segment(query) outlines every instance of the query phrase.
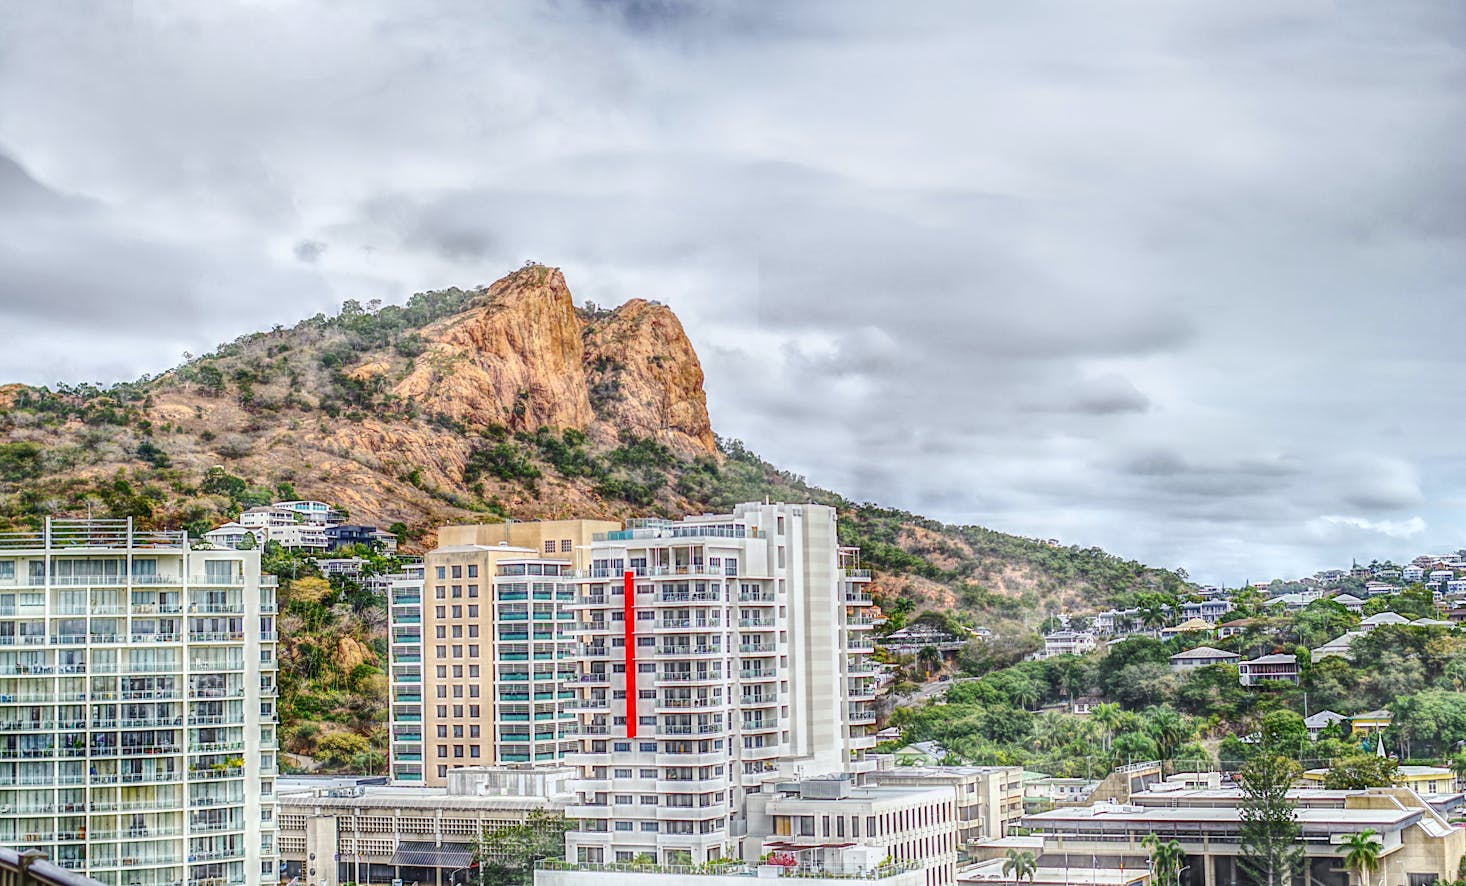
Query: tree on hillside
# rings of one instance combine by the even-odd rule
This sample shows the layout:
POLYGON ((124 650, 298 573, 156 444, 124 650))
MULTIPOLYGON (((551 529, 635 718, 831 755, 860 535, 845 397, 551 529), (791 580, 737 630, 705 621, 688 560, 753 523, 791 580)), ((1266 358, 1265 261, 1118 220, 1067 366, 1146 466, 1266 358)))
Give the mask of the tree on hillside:
POLYGON ((1297 763, 1274 750, 1264 742, 1257 755, 1241 772, 1243 798, 1239 806, 1241 821, 1239 840, 1242 851, 1238 861, 1241 868, 1260 886, 1289 886, 1294 876, 1302 869, 1303 857, 1301 830, 1296 818, 1296 804, 1287 798, 1287 792, 1301 771, 1297 763))
POLYGON ((1339 848, 1345 855, 1344 862, 1347 869, 1354 873, 1360 886, 1366 886, 1370 875, 1379 869, 1381 844, 1374 829, 1366 829, 1361 832, 1348 835, 1343 841, 1339 848))
POLYGON ((1121 707, 1117 703, 1106 702, 1094 706, 1091 710, 1091 717, 1104 728, 1104 737, 1103 746, 1106 751, 1110 750, 1115 728, 1120 721, 1122 713, 1121 707))

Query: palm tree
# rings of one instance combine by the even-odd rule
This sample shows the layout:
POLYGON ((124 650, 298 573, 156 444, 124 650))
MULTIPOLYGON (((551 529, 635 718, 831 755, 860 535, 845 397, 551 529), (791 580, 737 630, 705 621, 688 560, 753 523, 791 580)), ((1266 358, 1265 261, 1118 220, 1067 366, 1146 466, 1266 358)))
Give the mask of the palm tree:
POLYGON ((1090 716, 1105 729, 1104 742, 1104 749, 1109 752, 1115 728, 1121 720, 1122 712, 1118 703, 1101 703, 1092 708, 1090 716))
POLYGON ((1185 854, 1180 844, 1174 840, 1162 843, 1157 835, 1153 833, 1143 839, 1142 843, 1151 853, 1155 886, 1179 886, 1181 870, 1185 860, 1185 854))
POLYGON ((1156 742, 1162 759, 1169 760, 1174 756, 1175 749, 1185 742, 1192 733, 1190 726, 1182 716, 1168 706, 1151 708, 1143 724, 1143 729, 1156 742))
POLYGON ((1031 881, 1035 878, 1037 869, 1037 859, 1033 852, 1009 849, 1002 868, 1002 875, 1007 876, 1012 875, 1013 879, 1018 882, 1027 879, 1031 881))
POLYGON ((1366 886, 1369 876, 1380 868, 1379 856, 1381 845, 1376 839, 1376 832, 1371 828, 1364 831, 1347 836, 1340 845, 1340 850, 1345 852, 1345 866, 1356 874, 1360 886, 1366 886))
POLYGON ((1034 722, 1034 742, 1037 749, 1045 751, 1052 750, 1064 744, 1068 725, 1064 717, 1058 714, 1050 712, 1039 716, 1034 722))
POLYGON ((922 667, 925 677, 929 678, 933 670, 939 670, 942 665, 942 657, 940 651, 934 646, 929 645, 921 648, 917 655, 917 662, 922 667))

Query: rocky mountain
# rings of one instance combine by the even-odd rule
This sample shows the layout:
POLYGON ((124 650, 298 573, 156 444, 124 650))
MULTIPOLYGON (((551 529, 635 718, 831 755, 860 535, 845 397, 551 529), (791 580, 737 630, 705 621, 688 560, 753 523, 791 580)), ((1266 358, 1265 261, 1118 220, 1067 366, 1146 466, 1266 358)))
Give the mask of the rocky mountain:
POLYGON ((242 337, 159 376, 105 388, 86 385, 0 387, 0 529, 50 513, 102 512, 202 532, 245 507, 279 498, 321 498, 347 510, 353 520, 398 526, 411 550, 431 544, 433 526, 454 521, 698 512, 764 496, 833 502, 845 509, 844 531, 881 570, 877 588, 889 601, 1016 618, 1081 596, 1111 599, 1176 578, 1090 549, 1060 548, 975 527, 950 527, 911 515, 853 503, 769 466, 736 443, 719 443, 710 425, 699 360, 676 315, 657 303, 636 298, 612 310, 577 308, 560 270, 532 263, 481 289, 419 293, 402 306, 346 304, 341 313, 242 337))

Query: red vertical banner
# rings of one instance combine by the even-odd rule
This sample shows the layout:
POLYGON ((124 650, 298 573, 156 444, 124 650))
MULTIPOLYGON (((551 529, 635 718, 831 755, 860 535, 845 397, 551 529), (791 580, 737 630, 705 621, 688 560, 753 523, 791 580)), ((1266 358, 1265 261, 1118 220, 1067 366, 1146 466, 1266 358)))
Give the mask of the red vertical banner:
POLYGON ((635 579, 634 571, 627 569, 624 574, 625 670, 626 705, 626 734, 628 738, 636 738, 638 722, 637 711, 637 689, 635 579))

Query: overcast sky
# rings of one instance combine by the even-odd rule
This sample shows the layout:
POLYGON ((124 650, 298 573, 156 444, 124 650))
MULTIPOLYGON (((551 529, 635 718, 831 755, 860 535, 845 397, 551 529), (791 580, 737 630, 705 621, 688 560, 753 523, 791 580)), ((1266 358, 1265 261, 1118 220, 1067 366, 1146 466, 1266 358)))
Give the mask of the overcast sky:
POLYGON ((357 299, 399 302, 416 290, 485 284, 530 258, 562 267, 578 298, 613 305, 636 295, 666 302, 680 314, 703 359, 715 428, 822 486, 932 516, 1090 545, 1229 584, 1466 545, 1462 344, 1466 278, 1466 7, 1457 1, 1229 0, 1214 2, 730 2, 100 3, 0 1, 0 379, 40 383, 133 378, 237 336, 357 299))

